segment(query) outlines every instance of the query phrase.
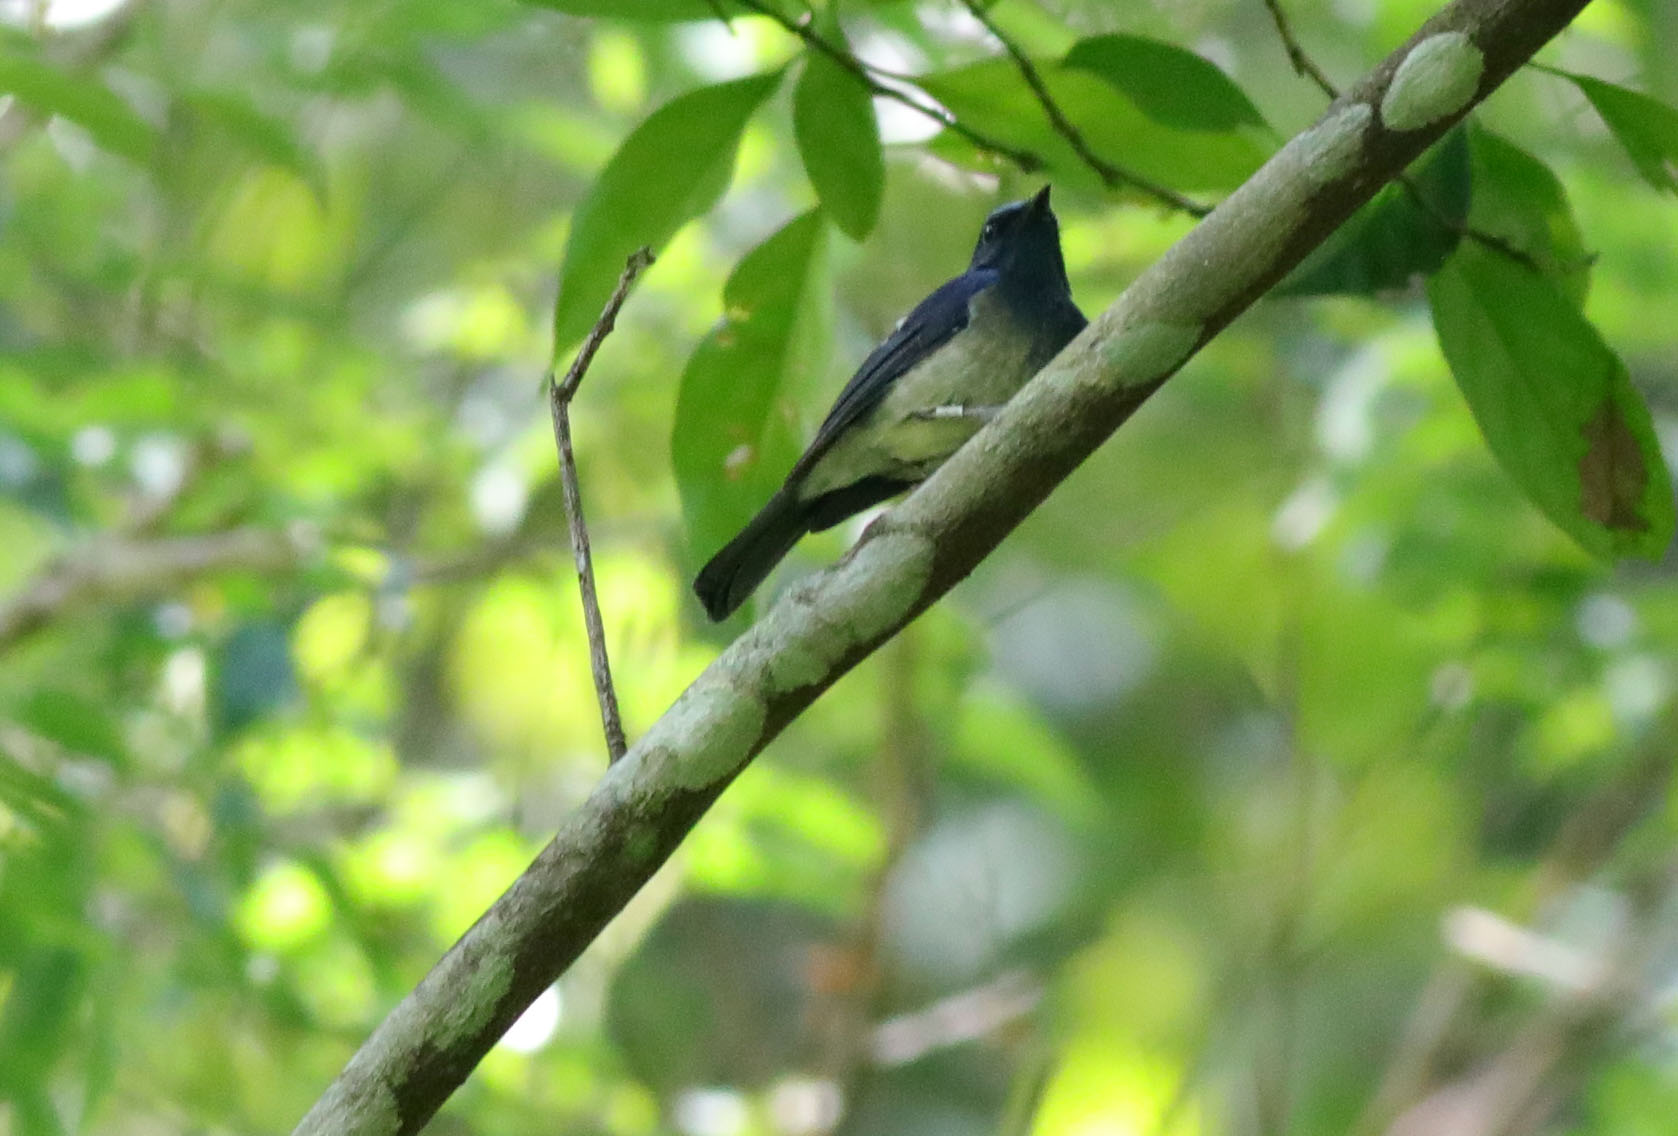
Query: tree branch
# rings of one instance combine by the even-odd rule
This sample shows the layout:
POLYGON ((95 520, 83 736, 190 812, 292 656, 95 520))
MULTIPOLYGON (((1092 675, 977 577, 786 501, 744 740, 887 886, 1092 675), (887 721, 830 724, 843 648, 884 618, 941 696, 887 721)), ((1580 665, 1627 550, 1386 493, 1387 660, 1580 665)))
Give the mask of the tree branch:
POLYGON ((612 329, 636 277, 655 260, 649 248, 643 246, 630 256, 611 297, 584 342, 562 382, 556 380, 551 370, 548 376, 549 401, 560 470, 564 502, 589 647, 592 673, 599 703, 609 762, 615 763, 625 754, 627 747, 611 673, 592 565, 592 560, 570 432, 569 407, 598 350, 612 329))
POLYGON ((160 594, 190 578, 217 571, 285 571, 296 567, 316 543, 314 536, 303 527, 284 530, 249 527, 202 535, 144 539, 120 537, 96 539, 51 561, 28 583, 0 604, 0 651, 12 647, 76 609, 98 603, 124 601, 160 594))
POLYGON ((536 860, 374 1032, 296 1129, 305 1135, 417 1133, 529 1003, 567 968, 660 865, 741 769, 832 683, 958 582, 1210 338, 1251 305, 1346 219, 1577 15, 1587 0, 1458 0, 1433 18, 1146 271, 988 425, 904 501, 869 527, 852 550, 830 569, 795 586, 705 670, 591 793, 536 860))
POLYGON ((1109 189, 1130 188, 1144 193, 1172 207, 1195 217, 1204 217, 1210 209, 1140 175, 1112 164, 1093 151, 1078 128, 1066 116, 1052 96, 1035 64, 1014 41, 1001 30, 980 0, 960 0, 964 6, 1002 46, 1014 62, 1023 79, 1044 111, 1053 129, 1066 141, 1082 162, 1095 172, 1109 189))
MULTIPOLYGON (((1437 223, 1453 232, 1459 237, 1473 240, 1490 250, 1500 254, 1535 272, 1542 272, 1542 268, 1534 258, 1501 237, 1479 230, 1450 218, 1431 201, 1410 176, 1402 173, 1396 180, 1414 204, 1428 214, 1437 223)), ((1333 83, 1304 50, 1293 34, 1290 23, 1278 0, 1263 0, 1296 73, 1313 81, 1331 101, 1338 98, 1339 92, 1333 83)))

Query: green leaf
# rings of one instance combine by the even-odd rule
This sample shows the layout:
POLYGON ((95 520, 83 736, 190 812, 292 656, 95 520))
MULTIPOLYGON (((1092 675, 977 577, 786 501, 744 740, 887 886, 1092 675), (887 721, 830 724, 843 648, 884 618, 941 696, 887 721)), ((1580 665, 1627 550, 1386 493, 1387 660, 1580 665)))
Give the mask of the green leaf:
POLYGON ((1102 35, 1078 41, 1066 55, 1061 66, 1094 74, 1131 99, 1146 114, 1160 124, 1182 130, 1224 132, 1248 125, 1269 129, 1260 112, 1235 83, 1210 61, 1169 43, 1129 35, 1102 35))
POLYGON ((119 765, 126 764, 127 749, 113 715, 102 706, 78 694, 61 688, 41 687, 31 692, 13 711, 17 720, 39 736, 53 742, 78 755, 100 758, 119 765))
POLYGON ((1274 291, 1278 295, 1374 294, 1408 287, 1416 277, 1436 273, 1457 246, 1468 214, 1472 183, 1469 147, 1463 129, 1452 130, 1410 169, 1412 190, 1396 183, 1387 186, 1308 257, 1274 291))
POLYGON ((1678 193, 1678 110, 1650 96, 1607 82, 1577 74, 1563 73, 1580 88, 1632 160, 1642 177, 1657 189, 1678 193))
POLYGON ((101 148, 139 163, 149 162, 157 143, 157 131, 91 73, 70 73, 47 64, 33 55, 7 48, 0 50, 0 90, 42 113, 59 116, 85 129, 101 148))
POLYGON ((572 15, 633 21, 666 22, 713 19, 717 16, 717 5, 701 0, 524 0, 533 5, 557 10, 572 15))
POLYGON ((48 777, 24 766, 4 751, 0 751, 0 805, 41 834, 62 838, 69 830, 70 822, 84 813, 84 804, 48 777))
POLYGON ((672 445, 674 467, 691 548, 708 555, 733 535, 780 484, 800 449, 795 417, 783 395, 799 373, 815 371, 821 350, 806 351, 821 289, 812 287, 824 242, 821 213, 811 211, 792 221, 744 256, 724 286, 725 317, 696 348, 684 372, 677 403, 672 445))
POLYGON ((685 222, 711 209, 724 193, 731 178, 740 137, 751 114, 779 83, 780 71, 696 89, 662 106, 631 133, 609 162, 573 216, 554 314, 555 356, 593 326, 630 254, 643 245, 659 250, 685 222))
POLYGON ((1617 356, 1550 281, 1504 257, 1466 244, 1430 284, 1429 296, 1441 347, 1495 457, 1533 502, 1586 550, 1602 559, 1626 554, 1660 557, 1672 539, 1675 521, 1670 479, 1660 453, 1648 410, 1617 356))
POLYGON ((799 154, 819 200, 840 230, 859 242, 873 229, 879 213, 884 181, 884 163, 879 130, 869 89, 856 77, 820 53, 807 52, 803 72, 794 90, 794 125, 799 154))
POLYGON ((0 1064, 6 1085, 26 1088, 43 1084, 71 1042, 91 968, 88 957, 75 947, 54 945, 16 951, 8 994, 0 1011, 0 1064))
MULTIPOLYGON (((527 4, 552 9, 576 16, 643 22, 674 22, 715 19, 720 15, 732 18, 753 15, 752 11, 733 0, 523 0, 527 4)), ((870 0, 877 4, 888 0, 870 0)))
MULTIPOLYGON (((1272 141, 1251 128, 1220 132, 1179 130, 1158 122, 1110 83, 1079 69, 1062 69, 1052 62, 1039 65, 1051 96, 1096 155, 1124 169, 1181 191, 1222 191, 1234 189, 1251 175, 1275 149, 1272 141)), ((1099 178, 1051 126, 1041 106, 1011 60, 995 59, 916 78, 917 83, 965 123, 1003 143, 1036 154, 1057 177, 1095 191, 1103 186, 1099 178)), ((946 132, 937 151, 952 160, 987 169, 993 164, 946 132)))
POLYGON ((1506 139, 1476 124, 1470 130, 1474 192, 1468 222, 1475 231, 1495 236, 1528 257, 1577 305, 1582 304, 1588 287, 1590 257, 1560 180, 1543 162, 1506 139))

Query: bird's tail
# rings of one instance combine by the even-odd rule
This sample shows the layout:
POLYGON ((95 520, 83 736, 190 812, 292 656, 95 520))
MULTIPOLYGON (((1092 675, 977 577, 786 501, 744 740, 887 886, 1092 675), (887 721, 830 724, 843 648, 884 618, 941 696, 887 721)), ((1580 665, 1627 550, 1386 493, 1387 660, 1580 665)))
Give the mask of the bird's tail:
POLYGON ((737 610, 806 532, 810 531, 809 508, 785 488, 774 494, 755 517, 705 565, 696 578, 694 589, 711 619, 719 623, 737 610))

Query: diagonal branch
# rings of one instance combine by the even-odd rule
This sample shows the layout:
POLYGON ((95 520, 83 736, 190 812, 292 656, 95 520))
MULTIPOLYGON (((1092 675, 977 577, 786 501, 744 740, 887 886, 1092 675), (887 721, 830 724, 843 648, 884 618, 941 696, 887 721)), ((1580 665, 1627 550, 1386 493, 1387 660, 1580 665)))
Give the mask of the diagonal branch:
POLYGON ((667 858, 739 771, 830 685, 961 580, 1063 480, 1193 355, 1578 14, 1587 0, 1455 0, 1340 99, 1144 273, 985 427, 909 497, 867 529, 854 548, 829 570, 796 586, 714 661, 599 783, 534 862, 378 1027, 298 1126, 304 1136, 417 1133, 513 1021, 572 963, 667 858))
POLYGON ((244 527, 211 534, 150 538, 119 536, 98 538, 48 563, 28 584, 0 602, 0 653, 37 633, 57 620, 98 603, 123 602, 164 594, 183 583, 206 574, 223 571, 287 572, 302 564, 319 541, 308 528, 278 529, 244 527))
MULTIPOLYGON (((1435 222, 1452 231, 1457 237, 1470 239, 1537 273, 1543 270, 1534 258, 1508 241, 1494 234, 1482 231, 1450 218, 1432 202, 1409 175, 1401 175, 1396 180, 1414 204, 1429 215, 1435 222)), ((1279 0, 1264 0, 1274 26, 1296 73, 1313 81, 1331 101, 1339 97, 1339 91, 1326 74, 1304 50, 1295 36, 1279 0)))
POLYGON ((1095 172, 1109 189, 1129 188, 1142 192, 1194 217, 1204 217, 1211 207, 1199 204, 1168 188, 1129 170, 1116 166, 1094 152, 1078 128, 1068 119, 1051 94, 1035 64, 1014 41, 1001 30, 980 0, 960 0, 964 6, 1004 48, 1047 116, 1053 129, 1066 141, 1082 162, 1095 172))

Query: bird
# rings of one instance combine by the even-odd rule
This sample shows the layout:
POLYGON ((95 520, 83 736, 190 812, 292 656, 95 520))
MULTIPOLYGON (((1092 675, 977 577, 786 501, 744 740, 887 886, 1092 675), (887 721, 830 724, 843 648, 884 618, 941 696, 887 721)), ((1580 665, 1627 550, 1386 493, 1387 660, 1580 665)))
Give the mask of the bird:
POLYGON ((929 476, 1088 324, 1072 297, 1048 185, 1031 198, 999 206, 985 220, 967 269, 932 292, 869 354, 846 385, 782 485, 747 524, 698 573, 693 587, 711 621, 722 622, 738 609, 806 533, 824 530, 904 491, 929 476))

